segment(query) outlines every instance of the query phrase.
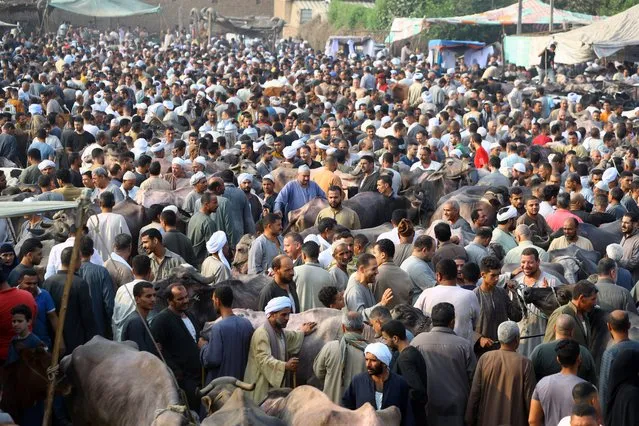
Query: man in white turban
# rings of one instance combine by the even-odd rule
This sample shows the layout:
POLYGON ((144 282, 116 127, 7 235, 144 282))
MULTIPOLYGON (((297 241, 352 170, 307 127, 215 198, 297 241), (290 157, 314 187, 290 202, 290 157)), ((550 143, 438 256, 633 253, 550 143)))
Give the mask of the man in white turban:
POLYGON ((299 352, 305 336, 315 331, 316 323, 312 322, 303 324, 300 331, 285 331, 291 311, 291 301, 287 296, 272 298, 265 307, 267 318, 266 323, 256 329, 251 339, 248 362, 244 379, 250 383, 255 383, 255 390, 249 393, 251 397, 256 403, 260 403, 266 396, 270 388, 292 387, 299 362, 299 358, 292 356, 299 352))
POLYGON ((210 255, 203 262, 201 270, 202 275, 206 277, 214 277, 213 283, 217 283, 225 280, 232 279, 232 277, 230 265, 225 256, 224 252, 226 249, 228 254, 228 242, 225 232, 221 231, 217 231, 210 237, 206 244, 206 249, 210 255))
POLYGON ((392 355, 388 347, 384 343, 377 342, 367 345, 364 351, 367 372, 354 376, 349 386, 344 393, 341 405, 354 411, 366 403, 370 403, 376 410, 383 410, 395 406, 401 411, 401 426, 411 426, 415 424, 414 417, 409 395, 410 388, 403 377, 390 371, 390 366, 392 355))

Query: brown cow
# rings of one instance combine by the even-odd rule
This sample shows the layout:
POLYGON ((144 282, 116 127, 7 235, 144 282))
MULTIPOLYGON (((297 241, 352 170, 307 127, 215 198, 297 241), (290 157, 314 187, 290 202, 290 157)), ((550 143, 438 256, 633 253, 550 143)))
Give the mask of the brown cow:
POLYGON ((379 410, 367 403, 356 410, 352 410, 339 406, 330 400, 322 391, 310 386, 301 386, 292 390, 288 389, 278 389, 271 391, 261 406, 267 414, 283 420, 290 425, 319 426, 336 426, 340 425, 359 426, 399 426, 401 421, 401 414, 399 409, 394 406, 379 410))

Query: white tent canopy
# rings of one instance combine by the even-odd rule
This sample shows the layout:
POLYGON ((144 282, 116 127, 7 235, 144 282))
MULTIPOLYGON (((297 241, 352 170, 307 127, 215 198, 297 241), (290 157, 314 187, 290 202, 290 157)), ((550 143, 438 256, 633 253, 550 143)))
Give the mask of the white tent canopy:
POLYGON ((53 211, 76 208, 78 207, 78 203, 74 201, 42 201, 26 202, 11 201, 7 202, 0 202, 0 219, 23 216, 29 214, 53 211))
MULTIPOLYGON (((628 47, 639 45, 639 4, 609 18, 568 32, 557 34, 552 37, 557 43, 555 62, 565 64, 575 64, 593 60, 599 57, 608 57, 628 47)), ((624 58, 630 60, 635 60, 635 58, 624 58)))

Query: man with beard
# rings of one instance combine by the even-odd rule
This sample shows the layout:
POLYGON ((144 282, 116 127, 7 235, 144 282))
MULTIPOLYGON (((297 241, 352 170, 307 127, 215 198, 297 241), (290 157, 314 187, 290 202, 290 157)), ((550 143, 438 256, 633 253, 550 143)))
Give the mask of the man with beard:
POLYGON ((375 256, 368 253, 363 253, 358 257, 357 264, 357 271, 350 276, 344 295, 344 301, 349 311, 354 311, 361 312, 365 321, 369 321, 369 316, 372 310, 377 306, 387 306, 392 301, 393 297, 392 289, 386 289, 383 294, 380 302, 378 304, 368 284, 375 283, 375 279, 378 274, 378 265, 375 256))
POLYGON ((301 312, 300 305, 295 283, 293 279, 294 273, 293 261, 287 255, 279 255, 274 258, 272 263, 273 275, 273 280, 262 289, 260 295, 258 305, 259 310, 263 310, 270 300, 277 297, 288 297, 291 301, 290 312, 297 313, 301 312))
POLYGON ((415 424, 409 396, 410 389, 403 377, 391 372, 389 368, 392 357, 391 351, 385 344, 377 342, 368 345, 364 351, 367 372, 356 375, 344 393, 341 405, 349 409, 354 410, 369 402, 378 411, 395 405, 401 411, 401 426, 410 426, 415 424))
POLYGON ((623 250, 623 255, 619 263, 620 266, 630 271, 634 282, 636 282, 639 278, 639 233, 637 230, 637 215, 633 213, 626 213, 622 218, 621 225, 621 229, 623 236, 621 243, 623 250))
POLYGON ((256 222, 259 220, 262 215, 262 204, 259 198, 255 194, 251 192, 252 188, 253 180, 253 176, 247 173, 243 173, 238 176, 238 184, 246 196, 250 209, 253 221, 256 222))
POLYGON ((345 227, 351 230, 355 230, 361 227, 359 218, 356 212, 348 207, 342 206, 343 193, 341 188, 337 186, 330 186, 328 189, 327 195, 329 206, 321 210, 317 216, 315 224, 317 225, 323 218, 331 218, 335 220, 337 224, 345 227))
POLYGON ((193 316, 188 312, 189 302, 189 296, 186 288, 181 283, 174 283, 167 287, 167 300, 169 306, 156 316, 151 325, 151 330, 154 338, 161 348, 162 354, 167 364, 175 376, 179 386, 186 394, 190 409, 199 410, 200 403, 196 390, 201 380, 201 369, 199 355, 199 350, 197 342, 201 328, 193 316))
POLYGON ((302 165, 298 169, 297 179, 287 183, 278 195, 275 202, 274 208, 274 212, 282 215, 287 223, 288 213, 301 207, 308 203, 312 199, 316 198, 327 199, 324 191, 314 182, 310 181, 310 168, 306 165, 302 165))
POLYGON ((264 145, 259 148, 259 152, 261 159, 256 165, 256 169, 261 177, 264 178, 272 172, 275 166, 272 161, 273 159, 273 149, 267 145, 264 145))
POLYGON ((180 256, 165 248, 162 242, 163 237, 159 230, 154 228, 149 228, 140 234, 142 246, 148 256, 151 260, 151 270, 156 280, 161 280, 169 276, 173 267, 178 266, 186 261, 180 256))
POLYGON ((39 287, 39 278, 35 269, 28 268, 21 271, 18 280, 18 288, 27 291, 33 295, 37 306, 37 315, 33 323, 33 332, 48 348, 52 348, 53 339, 49 332, 49 326, 54 336, 57 332, 58 326, 58 315, 57 315, 54 302, 49 292, 39 287))
POLYGON ((292 305, 289 297, 284 296, 271 299, 267 305, 262 308, 267 316, 267 322, 255 330, 251 339, 248 361, 244 378, 246 382, 255 383, 255 389, 250 393, 250 397, 257 403, 261 403, 271 388, 292 387, 291 376, 286 372, 296 372, 299 364, 299 358, 290 356, 297 353, 301 348, 304 337, 314 332, 317 324, 313 322, 303 324, 300 331, 289 331, 285 330, 288 323, 292 305))
POLYGON ((500 244, 504 250, 506 254, 512 249, 517 247, 517 243, 511 233, 515 229, 517 216, 517 211, 515 207, 511 206, 507 206, 500 209, 497 214, 497 226, 493 231, 493 236, 491 242, 500 244))
POLYGON ((523 224, 529 226, 533 232, 532 240, 534 244, 545 250, 548 249, 550 242, 549 236, 552 234, 552 230, 542 215, 539 213, 540 203, 539 199, 533 196, 531 196, 525 199, 524 206, 526 213, 520 216, 517 220, 516 224, 518 225, 523 224))
POLYGON ((43 247, 42 243, 38 240, 34 238, 27 238, 23 243, 20 249, 19 256, 21 260, 19 264, 11 271, 7 277, 7 281, 10 286, 15 287, 18 283, 20 277, 24 271, 31 269, 40 264, 43 257, 42 251, 43 247))

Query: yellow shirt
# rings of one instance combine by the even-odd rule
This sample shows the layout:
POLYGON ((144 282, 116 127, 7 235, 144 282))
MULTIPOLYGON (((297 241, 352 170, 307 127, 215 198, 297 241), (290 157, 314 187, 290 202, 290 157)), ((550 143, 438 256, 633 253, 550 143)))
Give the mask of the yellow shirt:
POLYGON ((341 206, 343 207, 339 210, 336 210, 329 206, 320 211, 316 219, 315 225, 317 225, 321 219, 326 218, 330 218, 335 219, 338 224, 347 228, 351 230, 360 229, 361 227, 359 218, 356 212, 349 208, 341 206))

